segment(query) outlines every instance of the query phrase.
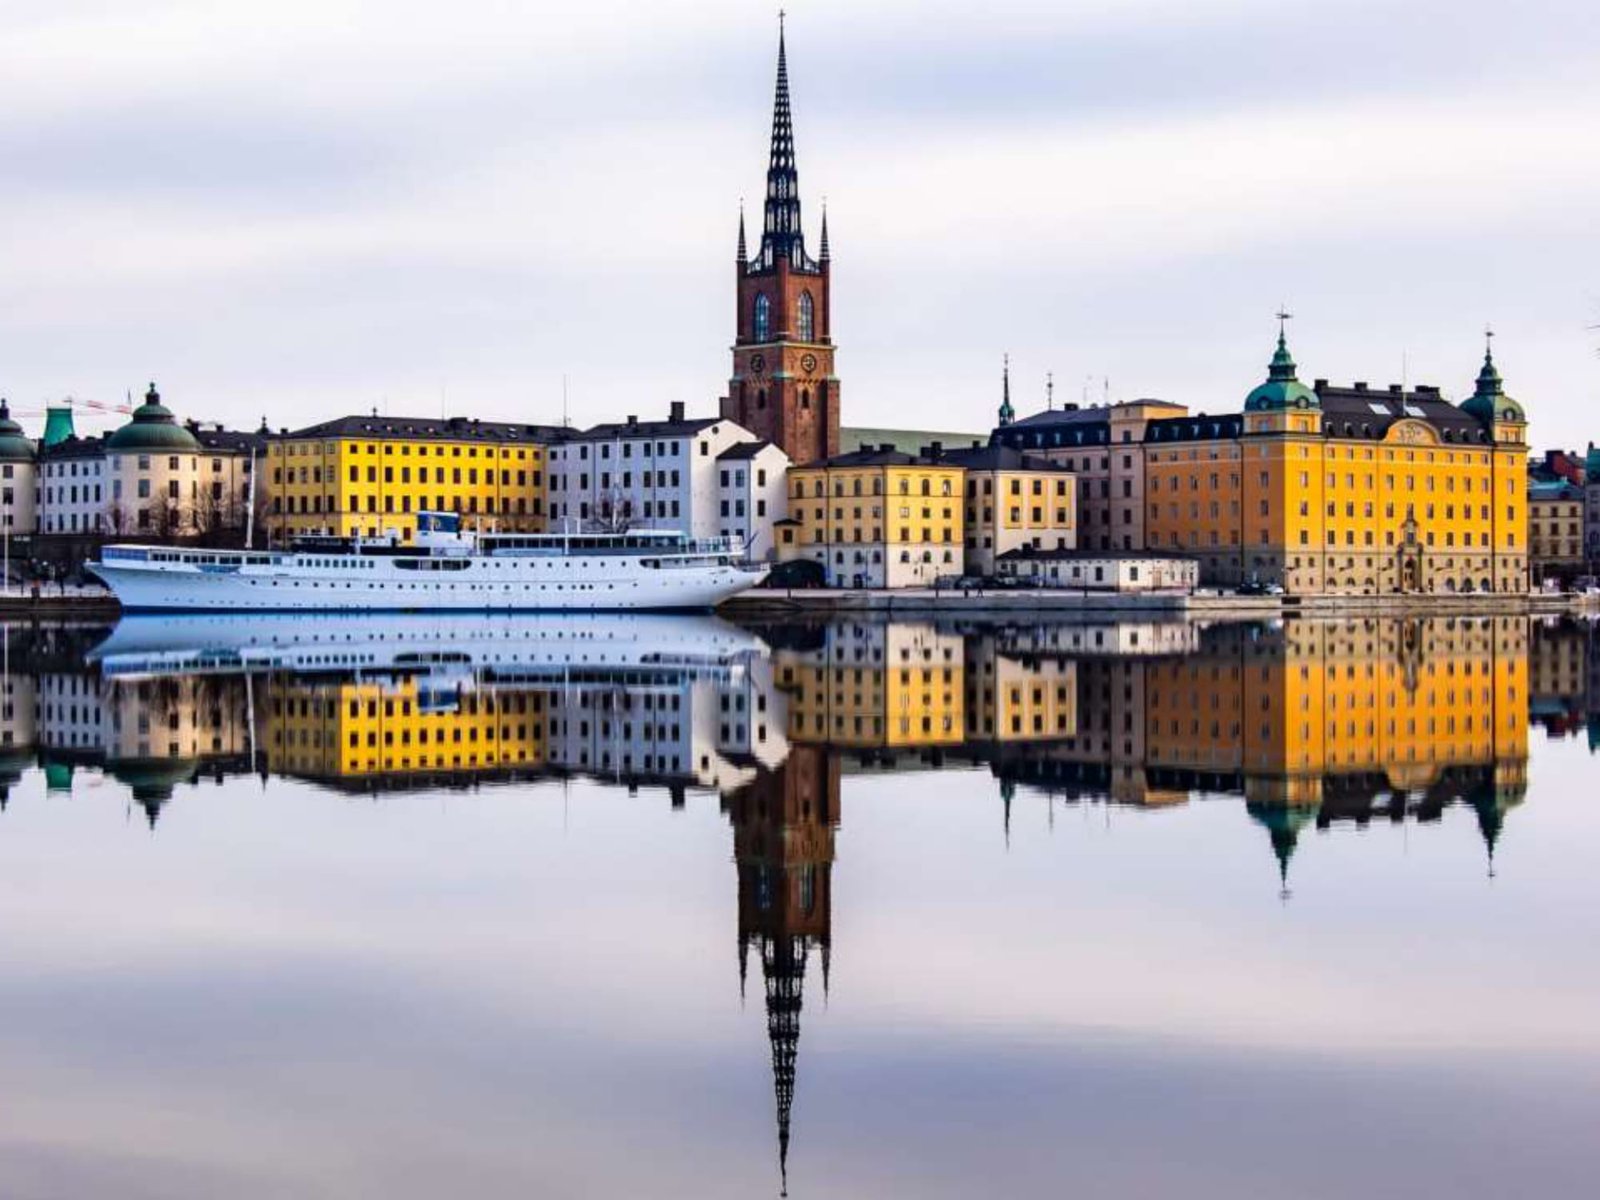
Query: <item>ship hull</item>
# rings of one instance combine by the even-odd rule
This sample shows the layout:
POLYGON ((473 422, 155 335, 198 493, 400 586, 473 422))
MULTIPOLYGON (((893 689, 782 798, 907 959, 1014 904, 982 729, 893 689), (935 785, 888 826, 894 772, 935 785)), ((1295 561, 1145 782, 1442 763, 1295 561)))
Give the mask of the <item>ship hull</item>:
POLYGON ((503 561, 479 557, 448 579, 402 579, 390 559, 357 572, 337 566, 295 572, 260 567, 223 570, 116 562, 91 563, 91 569, 112 590, 125 612, 240 612, 413 612, 417 611, 512 612, 705 611, 760 581, 761 573, 735 564, 648 569, 616 565, 600 559, 563 558, 503 561))

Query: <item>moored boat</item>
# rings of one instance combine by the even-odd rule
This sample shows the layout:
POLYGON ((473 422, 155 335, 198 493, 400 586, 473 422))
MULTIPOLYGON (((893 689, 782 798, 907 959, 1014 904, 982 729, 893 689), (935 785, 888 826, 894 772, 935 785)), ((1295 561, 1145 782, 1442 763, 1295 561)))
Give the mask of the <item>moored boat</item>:
POLYGON ((766 568, 746 561, 742 547, 728 539, 695 540, 677 531, 571 532, 539 534, 473 534, 461 532, 456 513, 419 512, 416 542, 404 545, 396 538, 303 537, 284 550, 219 550, 176 546, 110 545, 89 568, 112 590, 126 611, 540 611, 706 610, 761 581, 766 568))

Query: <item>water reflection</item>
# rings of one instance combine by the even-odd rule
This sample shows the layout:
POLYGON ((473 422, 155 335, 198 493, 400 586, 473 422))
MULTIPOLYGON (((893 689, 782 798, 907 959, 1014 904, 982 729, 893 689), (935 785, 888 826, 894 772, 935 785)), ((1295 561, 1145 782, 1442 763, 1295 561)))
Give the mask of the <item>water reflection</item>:
POLYGON ((1152 813, 1203 801, 1241 805, 1270 848, 1283 898, 1304 830, 1382 822, 1432 826, 1453 806, 1472 810, 1491 867, 1507 816, 1527 794, 1530 717, 1558 736, 1597 728, 1596 650, 1592 627, 1494 618, 1230 625, 1150 624, 985 627, 864 621, 746 631, 706 617, 517 618, 128 619, 112 630, 8 630, 0 761, 0 808, 23 777, 38 770, 49 792, 70 793, 82 774, 122 787, 154 832, 170 803, 234 776, 289 777, 343 793, 378 795, 583 779, 627 789, 663 788, 676 809, 695 791, 715 791, 732 832, 740 993, 757 961, 770 1051, 779 1177, 787 1185, 807 969, 816 966, 825 997, 830 987, 836 846, 846 785, 876 775, 978 767, 993 781, 970 801, 993 805, 1009 844, 1014 805, 1129 807, 1152 813))

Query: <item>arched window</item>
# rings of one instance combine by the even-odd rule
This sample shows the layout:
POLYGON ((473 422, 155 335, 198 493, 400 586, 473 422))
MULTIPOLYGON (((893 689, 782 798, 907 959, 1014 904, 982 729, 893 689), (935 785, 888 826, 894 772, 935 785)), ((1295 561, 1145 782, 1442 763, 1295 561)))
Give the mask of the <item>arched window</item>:
POLYGON ((771 323, 771 308, 770 301, 765 293, 758 293, 754 303, 753 316, 753 341, 764 342, 770 339, 771 323))
POLYGON ((807 342, 815 340, 814 304, 810 291, 803 291, 800 296, 798 304, 798 339, 807 342))

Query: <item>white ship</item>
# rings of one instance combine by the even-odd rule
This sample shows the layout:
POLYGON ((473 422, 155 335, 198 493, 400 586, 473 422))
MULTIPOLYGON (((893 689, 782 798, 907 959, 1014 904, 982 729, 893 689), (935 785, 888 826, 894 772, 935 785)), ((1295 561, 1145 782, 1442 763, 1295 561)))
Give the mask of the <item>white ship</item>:
POLYGON ((661 672, 720 679, 767 655, 762 640, 711 615, 626 613, 529 615, 435 614, 387 614, 371 617, 348 613, 309 615, 127 615, 87 657, 108 679, 137 680, 182 675, 231 675, 274 671, 310 676, 321 674, 369 676, 420 674, 436 677, 471 676, 503 682, 587 679, 592 676, 646 679, 661 672))
POLYGON ((110 545, 89 568, 114 592, 125 611, 517 611, 706 610, 761 581, 766 568, 746 561, 742 547, 730 539, 694 540, 679 532, 637 530, 619 533, 463 534, 456 513, 419 512, 416 544, 403 546, 396 538, 303 537, 284 551, 235 551, 166 546, 110 545))

